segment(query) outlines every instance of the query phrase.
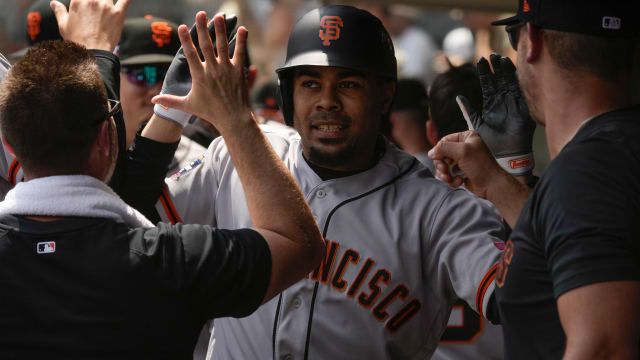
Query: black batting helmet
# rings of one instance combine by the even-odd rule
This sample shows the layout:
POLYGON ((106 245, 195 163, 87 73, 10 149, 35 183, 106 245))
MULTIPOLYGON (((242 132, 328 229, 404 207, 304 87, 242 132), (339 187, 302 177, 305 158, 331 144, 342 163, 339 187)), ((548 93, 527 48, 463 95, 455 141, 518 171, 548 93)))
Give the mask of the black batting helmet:
POLYGON ((347 68, 395 80, 397 79, 397 65, 391 38, 379 19, 366 11, 349 6, 336 5, 318 8, 307 13, 297 22, 289 37, 285 64, 276 70, 279 80, 280 104, 286 124, 293 126, 292 74, 295 68, 302 66, 326 66, 347 68))

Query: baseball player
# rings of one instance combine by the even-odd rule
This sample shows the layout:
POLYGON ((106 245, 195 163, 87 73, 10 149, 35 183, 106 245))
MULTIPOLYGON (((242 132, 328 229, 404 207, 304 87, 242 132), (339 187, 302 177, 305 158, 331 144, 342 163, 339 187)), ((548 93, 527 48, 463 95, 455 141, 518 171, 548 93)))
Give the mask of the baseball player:
MULTIPOLYGON (((284 119, 300 133, 291 135, 279 129, 262 125, 263 132, 299 184, 326 240, 326 254, 320 266, 282 295, 263 305, 254 315, 241 319, 215 319, 213 359, 335 359, 360 358, 375 359, 430 358, 446 326, 451 308, 457 299, 463 299, 483 316, 494 317, 491 304, 496 262, 502 253, 494 243, 501 242, 503 226, 491 209, 464 190, 451 188, 435 179, 416 159, 396 148, 379 135, 379 126, 388 115, 395 91, 396 65, 392 43, 380 21, 369 13, 349 6, 328 6, 313 10, 300 19, 290 36, 286 64, 278 70, 284 119)), ((205 223, 228 228, 251 227, 244 193, 223 139, 218 137, 209 147, 201 162, 166 181, 168 188, 156 207, 167 220, 205 223)), ((182 118, 170 108, 161 110, 162 118, 174 121, 154 121, 147 126, 177 127, 182 118)), ((162 92, 181 91, 166 85, 162 92)), ((168 73, 165 85, 173 76, 168 73)))
MULTIPOLYGON (((120 91, 121 101, 126 128, 126 144, 127 148, 131 145, 137 133, 150 118, 153 113, 153 105, 151 99, 160 92, 163 81, 169 66, 180 46, 178 36, 178 28, 176 24, 164 19, 148 16, 143 18, 132 18, 125 21, 120 41, 114 52, 119 57, 121 66, 120 75, 120 91)), ((173 159, 167 171, 169 175, 184 167, 204 153, 206 149, 201 145, 182 135, 173 159)))

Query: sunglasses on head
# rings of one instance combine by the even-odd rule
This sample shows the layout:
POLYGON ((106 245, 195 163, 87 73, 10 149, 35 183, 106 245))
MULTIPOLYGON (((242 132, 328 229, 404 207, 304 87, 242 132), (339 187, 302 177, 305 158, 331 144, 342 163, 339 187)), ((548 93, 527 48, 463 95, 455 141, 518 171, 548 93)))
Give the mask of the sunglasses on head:
POLYGON ((122 109, 120 101, 111 99, 108 99, 109 106, 109 110, 106 117, 99 120, 95 122, 95 126, 100 124, 104 121, 110 120, 112 116, 114 116, 118 114, 121 110, 122 109))
POLYGON ((125 73, 128 81, 135 85, 148 87, 152 87, 159 83, 163 82, 169 66, 144 65, 139 66, 129 66, 121 68, 121 72, 125 73))
POLYGON ((527 23, 516 23, 518 24, 511 25, 507 25, 505 29, 506 33, 507 31, 509 41, 512 47, 516 52, 517 50, 518 45, 520 30, 520 28, 526 24, 527 23))

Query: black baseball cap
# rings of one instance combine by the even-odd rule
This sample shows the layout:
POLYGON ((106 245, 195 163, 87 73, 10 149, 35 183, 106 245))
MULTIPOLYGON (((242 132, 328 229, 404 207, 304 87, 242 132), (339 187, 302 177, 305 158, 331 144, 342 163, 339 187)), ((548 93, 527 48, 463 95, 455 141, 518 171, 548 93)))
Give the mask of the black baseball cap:
MULTIPOLYGON (((32 4, 27 13, 26 30, 26 38, 28 46, 9 55, 9 59, 14 60, 22 58, 33 45, 46 40, 62 40, 59 30, 57 20, 53 11, 50 6, 51 0, 39 0, 32 4)), ((68 8, 71 0, 58 0, 68 8)))
POLYGON ((530 22, 540 28, 568 32, 611 37, 635 37, 639 34, 640 22, 638 13, 639 5, 638 0, 519 0, 518 12, 515 16, 493 22, 492 25, 513 25, 519 23, 530 22))
POLYGON ((115 54, 119 56, 121 65, 126 66, 148 64, 169 64, 173 59, 180 46, 176 24, 168 20, 151 16, 147 16, 143 18, 132 18, 125 21, 120 41, 114 52, 115 54))

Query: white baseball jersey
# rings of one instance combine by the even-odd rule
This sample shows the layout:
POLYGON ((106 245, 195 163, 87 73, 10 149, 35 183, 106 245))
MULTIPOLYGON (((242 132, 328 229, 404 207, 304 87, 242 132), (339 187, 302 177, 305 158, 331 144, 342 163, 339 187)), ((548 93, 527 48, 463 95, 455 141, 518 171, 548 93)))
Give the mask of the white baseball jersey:
MULTIPOLYGON (((469 307, 458 301, 452 309, 446 329, 435 352, 432 357, 433 360, 464 360, 468 359, 481 360, 504 360, 504 341, 501 326, 493 324, 486 319, 481 317, 469 307)), ((433 173, 435 172, 433 161, 429 159, 426 152, 412 155, 433 173)), ((498 211, 489 201, 481 200, 495 211, 499 215, 498 211)))
MULTIPOLYGON (((447 324, 450 311, 459 296, 479 312, 484 313, 494 285, 495 267, 501 252, 495 244, 502 241, 503 228, 499 219, 491 209, 464 190, 451 188, 434 178, 417 160, 386 142, 385 154, 372 169, 351 176, 322 181, 303 159, 299 136, 285 135, 280 127, 262 126, 265 135, 298 182, 327 243, 326 256, 316 270, 247 317, 241 319, 223 318, 215 320, 213 359, 353 359, 425 359, 431 356, 447 324)), ((231 229, 251 226, 243 189, 223 141, 221 137, 214 141, 200 162, 167 179, 168 190, 156 207, 167 220, 209 224, 231 229)))

